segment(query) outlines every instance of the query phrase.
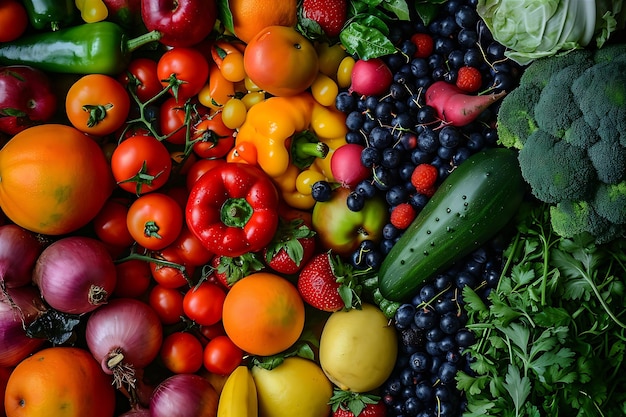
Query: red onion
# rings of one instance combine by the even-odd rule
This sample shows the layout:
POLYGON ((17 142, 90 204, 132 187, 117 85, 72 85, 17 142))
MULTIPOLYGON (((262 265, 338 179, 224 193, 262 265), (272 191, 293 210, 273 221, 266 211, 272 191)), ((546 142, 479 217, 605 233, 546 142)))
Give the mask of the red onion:
POLYGON ((25 327, 33 321, 46 309, 36 288, 32 286, 24 286, 16 288, 8 288, 5 294, 0 292, 0 367, 8 367, 17 365, 18 363, 32 353, 44 343, 46 339, 28 338, 25 327))
POLYGON ((214 388, 208 380, 196 374, 176 374, 162 381, 155 389, 151 398, 150 405, 151 417, 215 417, 217 414, 217 409, 219 396, 214 388))
POLYGON ((50 306, 59 311, 72 314, 83 314, 94 310, 101 305, 106 303, 116 284, 116 268, 111 256, 102 242, 92 238, 80 236, 64 237, 45 248, 37 260, 33 275, 33 282, 39 287, 42 297, 50 306))
POLYGON ((31 283, 33 270, 37 259, 43 250, 43 245, 32 232, 26 230, 14 224, 7 224, 0 226, 0 284, 4 288, 13 288, 23 286, 31 283))
POLYGON ((136 299, 126 298, 111 299, 107 304, 94 311, 87 320, 85 336, 88 347, 95 359, 100 362, 103 370, 108 374, 112 374, 118 389, 125 383, 135 389, 136 377, 135 369, 142 369, 155 359, 159 352, 163 337, 163 330, 159 318, 153 309, 147 304, 136 299))
POLYGON ((150 412, 148 408, 143 408, 139 406, 135 406, 128 411, 120 415, 119 417, 150 417, 150 412))

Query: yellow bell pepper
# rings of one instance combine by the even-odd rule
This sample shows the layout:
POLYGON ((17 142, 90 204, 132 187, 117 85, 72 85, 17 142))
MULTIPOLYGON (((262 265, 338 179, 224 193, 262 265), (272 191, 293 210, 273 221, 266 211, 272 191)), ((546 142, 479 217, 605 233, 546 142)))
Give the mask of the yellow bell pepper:
POLYGON ((334 181, 330 167, 330 157, 335 149, 344 144, 347 131, 345 124, 345 115, 335 109, 325 107, 318 103, 308 91, 295 96, 271 97, 249 108, 245 121, 237 133, 235 145, 227 160, 255 163, 274 179, 286 203, 295 208, 306 210, 312 208, 315 202, 311 195, 311 186, 318 180, 334 181))
POLYGON ((105 20, 108 16, 108 8, 102 0, 75 0, 75 4, 77 8, 81 13, 81 18, 87 23, 92 23, 99 22, 105 20))

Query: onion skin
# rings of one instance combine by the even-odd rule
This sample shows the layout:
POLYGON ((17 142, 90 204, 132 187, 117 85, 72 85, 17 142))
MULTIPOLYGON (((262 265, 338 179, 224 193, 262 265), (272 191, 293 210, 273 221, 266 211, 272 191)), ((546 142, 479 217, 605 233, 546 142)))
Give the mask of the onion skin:
POLYGON ((219 396, 216 390, 207 379, 195 374, 176 374, 164 380, 155 388, 150 401, 150 407, 151 417, 216 417, 217 411, 219 396))
POLYGON ((122 376, 119 372, 129 372, 128 366, 137 369, 142 369, 156 358, 162 343, 163 335, 162 325, 155 311, 147 304, 136 299, 128 298, 118 298, 112 300, 92 313, 87 321, 85 335, 87 345, 94 358, 101 363, 103 369, 106 373, 115 375, 118 386, 123 381, 135 384, 135 374, 122 376), (115 364, 108 361, 115 356, 122 362, 115 364))
POLYGON ((46 309, 36 288, 32 286, 24 286, 16 288, 10 288, 6 290, 7 294, 0 293, 0 367, 11 367, 16 365, 22 360, 39 348, 45 341, 45 339, 30 338, 26 334, 25 327, 32 322, 46 309))
POLYGON ((43 245, 37 238, 35 234, 14 224, 5 224, 0 227, 0 282, 4 288, 13 288, 27 285, 32 282, 32 274, 35 264, 43 249, 43 245))
POLYGON ((64 313, 75 314, 82 314, 90 312, 106 303, 116 284, 117 278, 117 271, 112 258, 105 245, 96 239, 80 236, 70 236, 58 240, 51 244, 43 250, 36 263, 33 274, 33 281, 39 288, 43 299, 53 308, 64 313))

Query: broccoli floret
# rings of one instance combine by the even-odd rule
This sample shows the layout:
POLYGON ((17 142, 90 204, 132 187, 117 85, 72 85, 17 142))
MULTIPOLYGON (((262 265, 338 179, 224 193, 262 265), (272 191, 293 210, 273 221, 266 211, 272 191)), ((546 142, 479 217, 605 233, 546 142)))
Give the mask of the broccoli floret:
POLYGON ((532 85, 524 84, 516 88, 504 97, 498 110, 497 125, 498 143, 508 148, 522 149, 526 139, 537 127, 534 117, 534 107, 539 97, 541 91, 539 87, 532 85))
POLYGON ((583 49, 578 49, 565 54, 547 57, 534 60, 530 65, 526 67, 520 79, 520 84, 529 85, 534 85, 542 90, 547 84, 552 75, 560 71, 564 68, 571 65, 587 62, 593 62, 593 55, 589 50, 583 49))
POLYGON ((626 161, 626 149, 619 144, 617 137, 601 140, 592 145, 588 150, 588 155, 597 173, 599 180, 607 184, 616 184, 626 178, 626 162, 616 163, 613 161, 626 161))
POLYGON ((613 43, 605 46, 599 49, 595 50, 593 57, 594 63, 611 62, 617 61, 626 62, 626 43, 613 43))
POLYGON ((582 114, 582 112, 578 118, 574 119, 568 129, 563 133, 563 140, 574 146, 580 147, 584 149, 588 148, 599 140, 599 137, 596 130, 592 129, 586 122, 582 114))
POLYGON ((625 180, 617 184, 601 184, 598 186, 593 199, 592 205, 597 213, 612 223, 620 225, 626 225, 626 180, 625 180))
POLYGON ((576 78, 586 69, 591 65, 590 61, 585 60, 568 66, 552 75, 544 89, 541 92, 539 99, 534 108, 534 116, 539 128, 555 136, 560 139, 564 139, 565 133, 571 128, 572 122, 582 116, 581 110, 579 108, 570 89, 572 85, 572 80, 576 78))
POLYGON ((593 186, 598 181, 592 164, 585 151, 557 138, 542 130, 536 130, 529 137, 518 155, 522 175, 531 188, 531 192, 539 199, 547 203, 556 203, 567 200, 573 201, 584 200, 589 196, 593 186))
POLYGON ((618 137, 622 146, 626 147, 626 62, 617 60, 598 64, 586 70, 572 83, 571 90, 578 106, 587 124, 597 131, 601 139, 609 139, 613 137, 618 137))
POLYGON ((570 238, 583 233, 588 233, 594 236, 602 235, 610 229, 611 223, 607 220, 596 213, 590 203, 586 201, 562 201, 555 205, 550 207, 550 219, 552 228, 556 234, 563 237, 570 238))

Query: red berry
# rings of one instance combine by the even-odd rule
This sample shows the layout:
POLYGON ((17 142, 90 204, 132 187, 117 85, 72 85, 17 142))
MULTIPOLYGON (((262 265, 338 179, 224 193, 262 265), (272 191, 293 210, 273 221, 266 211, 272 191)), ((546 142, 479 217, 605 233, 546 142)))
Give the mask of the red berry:
POLYGON ((407 203, 401 203, 396 206, 392 211, 390 217, 390 223, 397 228, 401 230, 408 228, 416 216, 416 210, 411 204, 407 203))
POLYGON ((464 91, 469 92, 474 92, 478 91, 481 87, 482 83, 482 76, 480 72, 477 68, 468 66, 463 67, 459 68, 457 76, 456 84, 458 88, 464 91))
POLYGON ((425 58, 429 57, 432 53, 434 49, 434 43, 433 38, 429 35, 425 33, 416 33, 411 36, 410 40, 417 47, 414 57, 419 58, 425 58))
POLYGON ((412 174, 411 179, 411 184, 415 187, 417 192, 424 194, 430 197, 434 193, 435 189, 435 184, 437 180, 438 176, 438 171, 436 167, 430 164, 424 163, 416 166, 412 174))

